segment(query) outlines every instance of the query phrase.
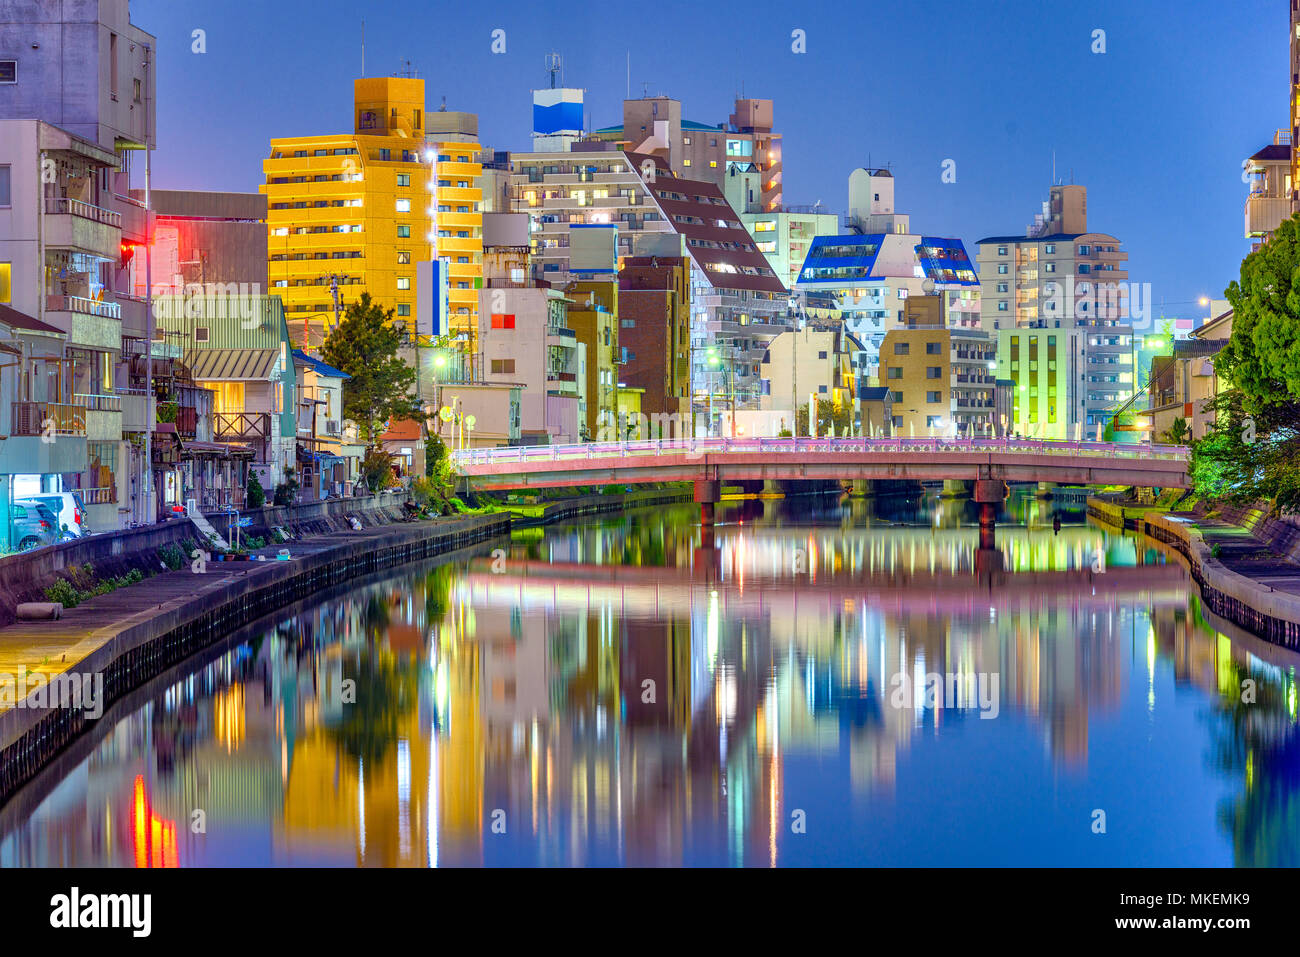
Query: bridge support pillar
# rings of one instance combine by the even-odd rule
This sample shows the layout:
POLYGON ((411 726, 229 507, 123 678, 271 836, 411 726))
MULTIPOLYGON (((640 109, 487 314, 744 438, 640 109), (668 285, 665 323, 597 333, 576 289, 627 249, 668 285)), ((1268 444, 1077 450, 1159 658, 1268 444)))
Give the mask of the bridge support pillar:
POLYGON ((695 480, 694 485, 694 501, 700 505, 702 525, 711 528, 715 520, 715 508, 721 497, 721 482, 716 480, 695 480))
POLYGON ((850 495, 855 498, 873 498, 875 494, 874 484, 871 480, 857 479, 850 480, 850 495))
POLYGON ((980 507, 979 523, 980 529, 980 549, 995 549, 995 530, 997 510, 1008 494, 1005 481, 980 479, 975 481, 973 499, 980 507))
POLYGON ((939 497, 947 499, 960 499, 968 497, 970 493, 967 481, 959 479, 944 479, 943 486, 939 497))

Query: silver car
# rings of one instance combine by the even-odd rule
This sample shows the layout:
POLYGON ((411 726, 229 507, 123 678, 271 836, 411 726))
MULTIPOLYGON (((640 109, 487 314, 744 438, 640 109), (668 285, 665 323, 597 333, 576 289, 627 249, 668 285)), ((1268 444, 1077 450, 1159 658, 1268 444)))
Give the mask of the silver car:
POLYGON ((16 503, 25 505, 38 503, 51 511, 56 517, 56 529, 61 533, 56 540, 66 540, 92 534, 84 502, 77 491, 66 491, 57 493, 40 493, 16 499, 16 503))
POLYGON ((55 515, 49 508, 37 502, 31 502, 26 504, 15 502, 10 508, 11 541, 17 550, 25 551, 43 545, 54 544, 61 539, 55 515))

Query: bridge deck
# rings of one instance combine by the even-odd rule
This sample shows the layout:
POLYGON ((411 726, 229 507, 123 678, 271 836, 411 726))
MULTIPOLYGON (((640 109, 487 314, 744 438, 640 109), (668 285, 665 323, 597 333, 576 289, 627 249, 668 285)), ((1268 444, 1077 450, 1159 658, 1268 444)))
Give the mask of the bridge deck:
POLYGON ((831 480, 993 480, 1093 485, 1131 485, 1166 488, 1188 488, 1186 447, 999 439, 905 439, 709 438, 464 450, 455 454, 456 465, 476 487, 486 490, 678 481, 831 480))

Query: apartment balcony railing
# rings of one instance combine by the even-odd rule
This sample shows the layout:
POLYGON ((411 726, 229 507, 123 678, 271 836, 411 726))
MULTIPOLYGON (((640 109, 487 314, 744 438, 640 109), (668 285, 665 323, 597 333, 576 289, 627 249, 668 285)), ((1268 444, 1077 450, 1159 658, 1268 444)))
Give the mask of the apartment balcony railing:
POLYGON ((255 440, 262 441, 269 440, 271 436, 271 418, 269 413, 243 413, 214 413, 214 437, 218 441, 255 440))
POLYGON ((45 202, 45 213, 51 215, 73 215, 105 225, 121 229, 122 219, 120 213, 78 200, 69 198, 47 198, 45 202))
POLYGON ((26 401, 12 403, 12 435, 19 436, 68 435, 82 436, 86 434, 86 408, 77 404, 26 401))
POLYGON ((114 394, 85 394, 77 393, 74 397, 77 404, 90 411, 111 412, 122 412, 122 397, 114 394))
POLYGON ((117 490, 115 486, 97 488, 83 489, 78 490, 85 505, 100 505, 117 503, 117 490))
POLYGON ((101 301, 83 297, 67 295, 48 295, 46 299, 46 309, 50 312, 72 312, 106 318, 121 319, 121 308, 118 303, 101 301))

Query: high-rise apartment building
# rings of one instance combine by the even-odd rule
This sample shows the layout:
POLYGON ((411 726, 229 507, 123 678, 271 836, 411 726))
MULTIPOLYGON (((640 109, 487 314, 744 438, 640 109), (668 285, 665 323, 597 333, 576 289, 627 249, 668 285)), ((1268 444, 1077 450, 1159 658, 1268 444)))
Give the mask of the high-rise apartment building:
POLYGON ((482 284, 481 148, 477 141, 477 119, 471 114, 425 110, 425 81, 408 77, 375 77, 354 80, 354 127, 351 133, 274 139, 264 166, 268 207, 268 270, 272 293, 280 295, 297 341, 309 330, 314 345, 333 324, 335 311, 367 292, 375 302, 414 325, 419 295, 434 300, 445 287, 447 329, 420 328, 422 335, 449 333, 470 356, 477 352, 478 292, 482 284), (417 289, 416 265, 436 259, 435 289, 417 289))
MULTIPOLYGON (((1025 329, 1084 330, 1083 336, 1071 337, 1074 352, 1051 361, 1078 365, 1067 381, 1063 407, 1057 399, 1057 421, 1068 438, 1098 439, 1119 405, 1131 396, 1134 388, 1131 307, 1150 310, 1149 297, 1131 291, 1126 264, 1127 256, 1115 236, 1088 230, 1086 188, 1078 185, 1054 185, 1042 211, 1023 235, 993 236, 979 240, 977 258, 981 283, 982 319, 985 330, 1025 329)), ((1065 348, 1065 337, 1058 337, 1057 347, 1065 348)))
POLYGON ((820 206, 784 206, 765 208, 762 203, 761 174, 757 166, 736 164, 730 167, 723 184, 724 195, 750 233, 758 249, 765 257, 780 280, 789 288, 793 287, 814 239, 820 235, 831 235, 839 229, 839 217, 820 206))
POLYGON ((530 215, 531 258, 538 278, 563 287, 576 276, 570 269, 570 234, 573 226, 616 225, 618 257, 654 254, 657 249, 653 240, 669 237, 681 252, 673 227, 663 216, 633 159, 621 150, 611 148, 549 153, 516 153, 511 156, 513 209, 530 215))
POLYGON ((813 242, 795 286, 797 293, 819 295, 833 301, 845 327, 864 347, 857 364, 866 378, 878 378, 883 364, 880 349, 888 330, 907 326, 906 309, 912 297, 933 296, 934 307, 940 311, 934 323, 945 328, 976 328, 969 305, 978 305, 980 285, 961 240, 904 233, 820 236, 813 242))
POLYGON ((515 154, 513 158, 516 209, 531 214, 533 262, 538 276, 569 290, 569 282, 581 274, 573 266, 570 253, 575 231, 597 226, 616 226, 615 247, 620 263, 630 257, 690 258, 691 286, 693 380, 697 412, 708 405, 708 389, 723 389, 726 404, 742 409, 758 409, 761 386, 760 362, 770 338, 789 328, 787 291, 716 184, 675 177, 662 158, 593 148, 584 151, 552 154, 515 154), (729 378, 724 384, 704 366, 703 346, 719 346, 728 357, 729 378))
POLYGON ((623 124, 594 131, 594 138, 617 143, 628 151, 658 157, 675 174, 681 178, 723 185, 727 174, 735 167, 752 165, 760 172, 761 206, 762 210, 776 210, 782 205, 782 157, 781 134, 773 132, 773 104, 771 100, 737 98, 727 124, 708 125, 682 119, 681 102, 663 95, 624 100, 623 124))

